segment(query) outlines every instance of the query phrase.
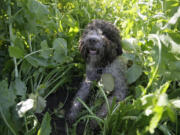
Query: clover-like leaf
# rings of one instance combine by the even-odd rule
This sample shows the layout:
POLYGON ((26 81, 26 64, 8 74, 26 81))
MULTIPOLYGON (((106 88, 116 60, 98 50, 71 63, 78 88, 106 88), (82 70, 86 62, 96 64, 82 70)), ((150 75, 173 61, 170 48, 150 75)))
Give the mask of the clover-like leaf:
POLYGON ((105 74, 103 74, 101 78, 102 83, 104 87, 104 90, 108 92, 110 92, 114 90, 114 79, 112 75, 107 73, 105 74))

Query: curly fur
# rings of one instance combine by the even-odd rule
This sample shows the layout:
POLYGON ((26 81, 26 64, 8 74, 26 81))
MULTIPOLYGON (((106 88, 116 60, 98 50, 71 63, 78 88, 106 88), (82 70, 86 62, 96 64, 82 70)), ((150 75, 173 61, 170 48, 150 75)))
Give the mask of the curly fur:
POLYGON ((85 60, 87 60, 88 56, 87 57, 88 52, 87 47, 87 37, 93 32, 94 32, 98 35, 101 40, 104 40, 105 44, 104 42, 105 51, 104 49, 104 55, 101 59, 101 62, 98 64, 107 65, 109 63, 111 63, 116 57, 117 56, 122 54, 121 41, 121 37, 119 36, 119 32, 117 28, 115 26, 108 22, 106 22, 102 20, 94 20, 92 23, 88 24, 88 25, 84 31, 84 32, 80 40, 79 48, 82 55, 85 60))
MULTIPOLYGON (((118 56, 122 55, 121 41, 121 37, 119 36, 119 32, 118 30, 115 26, 108 22, 101 20, 93 20, 93 22, 88 24, 84 31, 79 43, 79 49, 82 55, 86 62, 86 77, 77 93, 72 103, 72 105, 67 116, 68 120, 72 123, 75 121, 82 107, 82 104, 76 99, 79 98, 85 102, 90 92, 91 86, 93 81, 99 81, 101 77, 101 75, 107 73, 112 75, 113 76, 115 85, 114 90, 112 94, 109 98, 110 105, 111 103, 113 98, 116 97, 117 101, 123 100, 125 98, 127 91, 127 85, 126 80, 124 74, 126 67, 122 60, 118 56)), ((105 106, 104 104, 97 114, 98 116, 103 117, 107 114, 107 110, 105 106)))

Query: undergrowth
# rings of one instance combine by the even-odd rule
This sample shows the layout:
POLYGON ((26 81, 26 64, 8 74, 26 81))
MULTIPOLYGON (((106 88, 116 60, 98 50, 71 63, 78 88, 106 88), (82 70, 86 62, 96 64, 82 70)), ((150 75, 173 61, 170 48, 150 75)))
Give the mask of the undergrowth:
MULTIPOLYGON (((49 112, 47 102, 48 97, 63 89, 68 93, 67 97, 79 89, 75 77, 78 81, 82 79, 84 71, 84 62, 81 57, 78 50, 78 40, 85 26, 93 19, 101 19, 106 20, 116 25, 120 32, 122 39, 124 53, 122 58, 129 63, 126 76, 129 87, 129 93, 127 98, 117 104, 114 102, 111 107, 108 105, 107 96, 104 92, 102 86, 98 86, 99 91, 98 96, 106 102, 109 109, 108 114, 105 118, 98 118, 95 114, 95 106, 89 106, 79 100, 85 107, 84 114, 71 128, 66 126, 64 130, 70 134, 76 134, 77 126, 80 120, 85 122, 84 134, 90 135, 94 133, 89 126, 89 121, 96 120, 100 128, 97 134, 108 135, 141 135, 145 134, 166 135, 176 135, 180 134, 180 117, 179 113, 180 103, 179 97, 180 93, 180 4, 179 0, 104 0, 100 1, 96 0, 29 0, 1 0, 0 5, 0 106, 0 134, 7 135, 32 135, 36 134, 40 135, 59 134, 55 130, 59 125, 51 125, 54 115, 60 118, 64 118, 64 106, 67 99, 54 108, 49 112)), ((97 99, 95 105, 101 101, 97 99)))

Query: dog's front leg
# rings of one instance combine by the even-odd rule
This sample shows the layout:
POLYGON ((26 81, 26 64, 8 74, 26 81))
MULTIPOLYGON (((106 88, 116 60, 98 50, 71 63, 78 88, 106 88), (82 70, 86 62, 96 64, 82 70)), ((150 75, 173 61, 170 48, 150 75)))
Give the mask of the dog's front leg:
POLYGON ((100 74, 97 73, 97 68, 95 66, 96 61, 95 60, 97 59, 93 57, 95 56, 91 56, 89 59, 89 63, 87 63, 86 68, 86 79, 82 82, 81 86, 76 95, 72 103, 72 105, 69 112, 67 118, 68 116, 68 120, 70 123, 74 123, 77 118, 80 111, 82 107, 82 104, 76 99, 78 98, 85 102, 90 92, 90 91, 93 81, 98 81, 100 78, 100 74))
POLYGON ((82 101, 86 101, 87 98, 89 94, 92 82, 86 79, 82 82, 82 83, 80 88, 77 93, 72 103, 72 105, 68 114, 67 118, 68 120, 71 124, 74 123, 77 118, 80 111, 82 107, 82 105, 78 100, 79 97, 82 101))
MULTIPOLYGON (((115 81, 114 84, 115 82, 115 87, 113 92, 111 96, 108 97, 109 104, 111 107, 112 103, 114 97, 116 99, 116 103, 117 102, 124 100, 127 94, 128 89, 127 84, 125 77, 125 76, 122 72, 118 73, 118 72, 116 73, 115 71, 114 76, 115 81)), ((105 104, 104 103, 99 111, 98 110, 97 116, 101 117, 102 118, 106 116, 108 111, 107 109, 107 105, 105 104)))
POLYGON ((91 87, 93 83, 93 81, 98 81, 100 77, 100 74, 97 73, 97 69, 96 68, 91 66, 92 65, 88 65, 87 67, 86 65, 86 78, 82 83, 80 88, 75 96, 74 101, 73 99, 72 105, 68 114, 67 117, 68 120, 71 124, 74 123, 78 116, 83 105, 76 99, 78 98, 85 102, 86 101, 88 96, 90 92, 91 87))

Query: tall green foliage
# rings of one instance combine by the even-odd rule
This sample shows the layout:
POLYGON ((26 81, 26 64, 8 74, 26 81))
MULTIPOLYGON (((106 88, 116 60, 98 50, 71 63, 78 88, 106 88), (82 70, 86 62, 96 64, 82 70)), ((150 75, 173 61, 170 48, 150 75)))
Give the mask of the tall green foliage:
MULTIPOLYGON (((94 116, 93 109, 89 108, 84 104, 91 115, 79 119, 88 119, 95 118, 100 124, 101 129, 100 134, 114 135, 121 134, 168 134, 175 135, 180 134, 179 117, 179 110, 180 78, 180 7, 179 0, 140 0, 107 0, 76 0, 78 1, 70 0, 1 0, 0 3, 0 97, 0 133, 9 135, 30 134, 50 134, 51 130, 51 115, 47 111, 41 123, 37 119, 35 113, 41 113, 44 109, 46 105, 46 98, 64 84, 68 89, 67 83, 71 81, 72 76, 71 71, 76 69, 81 71, 82 67, 80 56, 77 48, 79 38, 86 24, 93 19, 102 19, 107 20, 113 23, 119 28, 122 38, 124 52, 123 56, 130 64, 126 74, 127 80, 129 84, 129 97, 117 105, 114 103, 110 108, 109 113, 106 118, 102 119, 94 116)), ((87 127, 85 131, 88 135, 93 132, 87 127)), ((106 100, 106 94, 103 95, 106 100)))

